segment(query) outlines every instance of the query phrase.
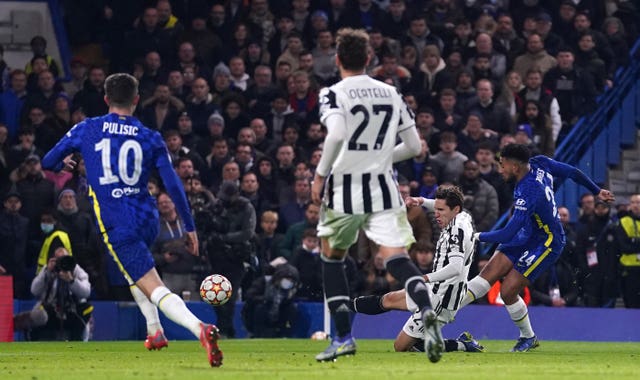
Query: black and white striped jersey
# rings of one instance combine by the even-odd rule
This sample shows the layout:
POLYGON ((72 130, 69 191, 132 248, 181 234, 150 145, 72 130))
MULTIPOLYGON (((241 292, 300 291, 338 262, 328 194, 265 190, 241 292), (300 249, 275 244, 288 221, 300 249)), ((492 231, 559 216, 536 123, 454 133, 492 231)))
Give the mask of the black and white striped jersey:
POLYGON ((413 116, 396 88, 363 74, 349 77, 330 87, 322 89, 320 93, 320 119, 323 124, 330 115, 338 114, 343 117, 346 138, 326 180, 324 199, 328 207, 337 211, 352 214, 370 213, 399 207, 403 205, 392 170, 393 151, 398 133, 409 128, 415 128, 413 116))
POLYGON ((473 239, 474 227, 471 215, 465 211, 462 211, 443 229, 437 242, 434 260, 434 273, 447 265, 452 257, 458 256, 463 258, 463 269, 455 276, 440 282, 433 284, 432 291, 440 297, 442 303, 439 307, 451 310, 457 310, 467 290, 467 279, 472 261, 475 248, 475 243, 473 239))

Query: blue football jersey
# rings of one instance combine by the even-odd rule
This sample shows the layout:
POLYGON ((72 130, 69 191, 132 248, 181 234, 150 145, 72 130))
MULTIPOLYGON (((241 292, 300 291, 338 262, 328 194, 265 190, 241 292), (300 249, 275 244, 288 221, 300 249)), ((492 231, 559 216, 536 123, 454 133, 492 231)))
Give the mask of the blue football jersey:
POLYGON ((89 118, 73 127, 42 160, 43 167, 59 171, 63 166, 62 160, 71 153, 80 152, 85 162, 90 193, 100 228, 102 232, 116 228, 142 226, 148 223, 157 223, 158 214, 155 200, 146 189, 150 174, 154 169, 158 170, 180 216, 184 222, 187 231, 194 231, 194 226, 182 185, 173 170, 166 146, 159 133, 147 128, 134 116, 124 116, 112 113, 101 117, 89 118))
POLYGON ((534 246, 542 244, 555 250, 562 249, 565 243, 565 233, 559 218, 554 196, 554 178, 570 178, 597 194, 601 189, 587 177, 577 168, 551 159, 545 156, 536 156, 529 159, 530 170, 516 185, 514 192, 514 206, 512 217, 504 228, 494 231, 481 233, 480 240, 490 242, 501 243, 505 246, 520 246, 528 244, 534 246))

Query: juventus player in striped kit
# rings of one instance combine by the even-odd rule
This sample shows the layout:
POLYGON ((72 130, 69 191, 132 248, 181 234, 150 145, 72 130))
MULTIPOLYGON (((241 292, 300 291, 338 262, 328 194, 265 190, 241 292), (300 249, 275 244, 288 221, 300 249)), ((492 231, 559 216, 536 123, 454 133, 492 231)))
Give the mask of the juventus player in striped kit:
MULTIPOLYGON (((475 249, 473 220, 470 214, 463 210, 464 196, 457 186, 441 186, 436 191, 435 200, 418 197, 408 197, 405 201, 409 207, 422 206, 435 213, 436 220, 442 230, 436 246, 433 271, 424 276, 432 292, 431 298, 440 323, 445 324, 453 321, 462 300, 467 290, 467 278, 475 249)), ((375 295, 358 297, 353 301, 354 311, 365 314, 379 314, 389 310, 412 310, 406 299, 404 289, 379 296, 375 295)), ((421 351, 423 347, 421 341, 424 328, 419 315, 415 313, 410 316, 395 340, 393 348, 397 351, 421 351)), ((445 351, 483 352, 484 348, 467 332, 463 332, 457 339, 445 339, 445 351)))
POLYGON ((369 238, 380 246, 379 252, 384 259, 387 271, 406 287, 407 297, 416 307, 424 324, 425 346, 429 359, 433 362, 440 360, 444 346, 436 314, 431 307, 427 286, 419 270, 410 260, 406 249, 414 240, 392 170, 392 163, 416 156, 420 150, 420 142, 412 114, 395 88, 371 78, 364 73, 368 62, 368 34, 363 30, 346 29, 338 31, 336 61, 343 81, 320 91, 320 119, 328 130, 321 160, 318 165, 312 187, 313 202, 322 205, 318 234, 322 240, 322 261, 325 298, 335 322, 337 335, 327 349, 315 357, 319 361, 329 361, 343 355, 356 354, 356 344, 351 334, 349 291, 343 265, 346 250, 356 241, 359 229, 363 229, 369 238), (397 136, 401 137, 402 143, 395 145, 397 136), (324 186, 324 198, 320 197, 324 186))

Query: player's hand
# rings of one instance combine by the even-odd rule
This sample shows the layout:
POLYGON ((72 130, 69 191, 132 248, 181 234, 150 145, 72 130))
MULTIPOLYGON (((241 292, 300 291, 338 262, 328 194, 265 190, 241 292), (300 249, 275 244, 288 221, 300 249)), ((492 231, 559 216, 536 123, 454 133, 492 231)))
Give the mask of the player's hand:
POLYGON ((413 207, 420 206, 422 205, 423 201, 422 197, 408 197, 406 198, 405 199, 405 203, 409 208, 413 207))
POLYGON ((199 256, 199 248, 198 239, 197 235, 195 231, 191 231, 186 233, 186 246, 187 250, 191 255, 195 256, 199 256))
POLYGON ((599 199, 607 203, 610 203, 614 201, 616 199, 615 198, 614 194, 610 191, 605 189, 601 189, 597 196, 599 199))
POLYGON ((472 240, 475 241, 480 241, 479 237, 480 233, 481 232, 475 232, 474 234, 473 232, 472 238, 473 236, 472 240))
POLYGON ((0 274, 4 274, 8 272, 6 270, 1 264, 0 266, 0 274))
POLYGON ((73 159, 73 154, 70 154, 63 159, 64 166, 63 170, 69 171, 73 171, 75 168, 77 164, 78 163, 74 160, 73 159))
POLYGON ((322 190, 324 182, 324 178, 316 174, 311 187, 311 194, 312 202, 317 205, 320 206, 322 201, 322 190))

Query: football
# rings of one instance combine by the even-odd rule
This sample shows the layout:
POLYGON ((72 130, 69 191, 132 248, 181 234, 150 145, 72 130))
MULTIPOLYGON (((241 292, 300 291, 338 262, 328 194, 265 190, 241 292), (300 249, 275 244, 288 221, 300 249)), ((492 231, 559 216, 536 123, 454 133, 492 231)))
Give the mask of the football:
POLYGON ((202 282, 200 286, 200 295, 203 301, 214 306, 219 306, 225 304, 230 298, 232 294, 232 284, 225 276, 218 274, 213 274, 206 277, 202 282))
POLYGON ((329 335, 323 331, 315 331, 311 336, 310 338, 313 340, 325 340, 329 339, 329 335))

